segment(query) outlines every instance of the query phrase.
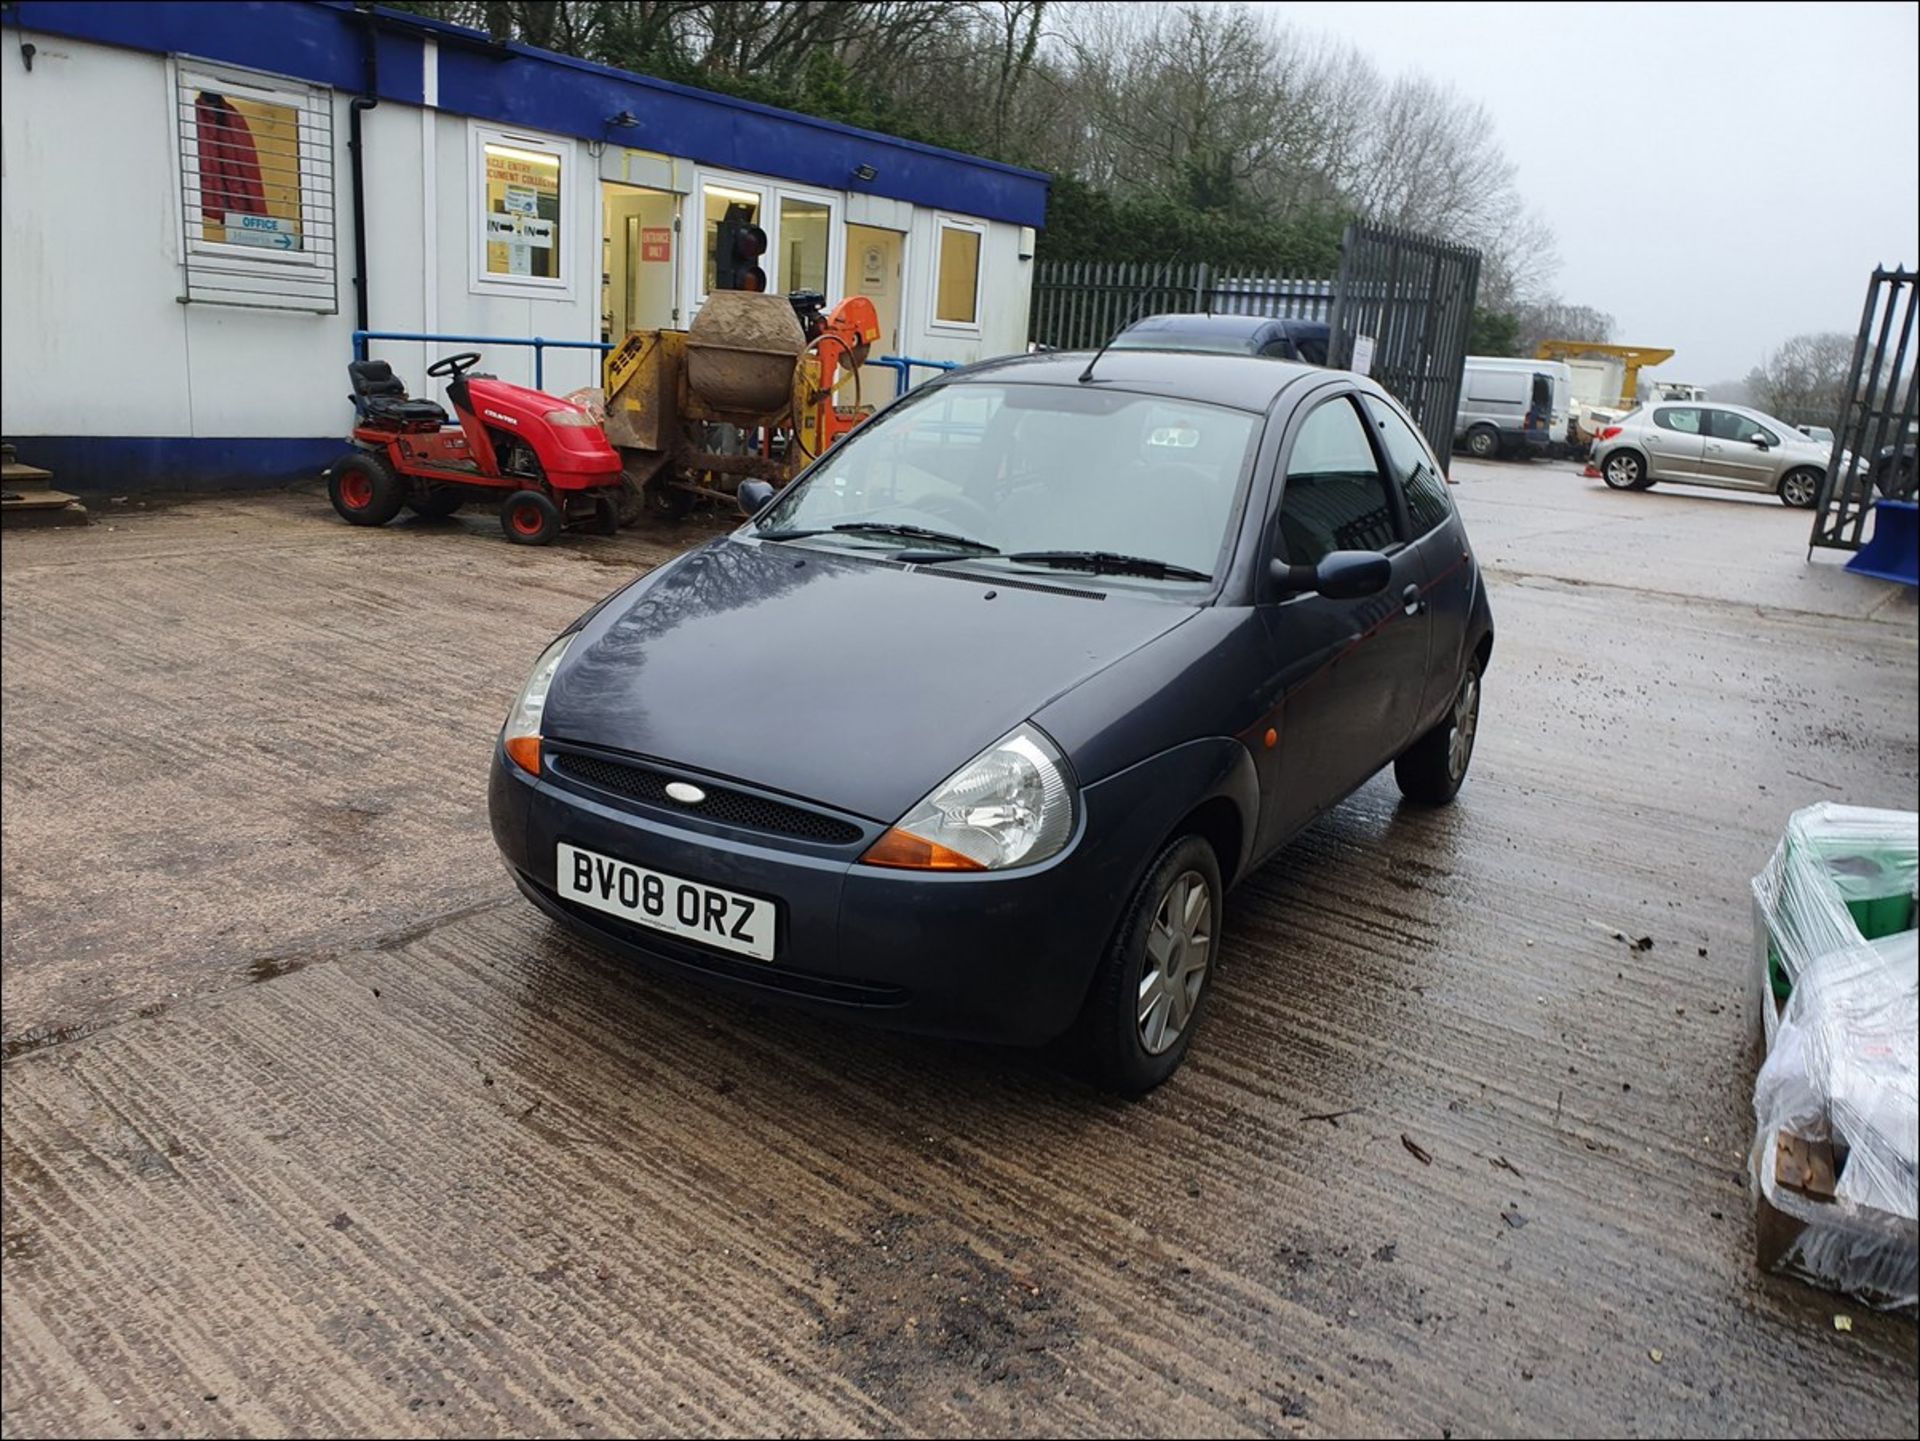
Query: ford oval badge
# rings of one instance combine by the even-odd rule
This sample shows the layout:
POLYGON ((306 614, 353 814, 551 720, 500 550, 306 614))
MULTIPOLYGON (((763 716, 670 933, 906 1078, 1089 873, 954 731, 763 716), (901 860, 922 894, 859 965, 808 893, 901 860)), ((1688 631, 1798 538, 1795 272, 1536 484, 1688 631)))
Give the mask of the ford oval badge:
POLYGON ((679 804, 689 806, 699 805, 707 799, 706 793, 697 786, 679 781, 673 781, 666 784, 665 791, 667 798, 679 804))

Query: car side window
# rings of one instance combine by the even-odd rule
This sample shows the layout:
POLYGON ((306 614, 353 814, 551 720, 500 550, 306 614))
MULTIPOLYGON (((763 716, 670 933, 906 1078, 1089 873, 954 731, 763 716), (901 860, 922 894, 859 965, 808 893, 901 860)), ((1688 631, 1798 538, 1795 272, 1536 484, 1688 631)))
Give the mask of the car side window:
POLYGON ((1291 565, 1311 566, 1335 550, 1386 550, 1398 541, 1389 493, 1357 410, 1349 396, 1324 402, 1308 416, 1295 437, 1287 466, 1278 525, 1277 549, 1281 558, 1291 565))
POLYGON ((1747 417, 1726 410, 1711 410, 1707 412, 1712 436, 1718 439, 1748 443, 1752 443, 1756 438, 1765 440, 1769 445, 1777 444, 1779 438, 1770 430, 1747 417))
POLYGON ((1444 477, 1427 446, 1406 422, 1388 406, 1370 396, 1361 401, 1373 422, 1389 467, 1405 494, 1413 538, 1419 538, 1445 522, 1453 512, 1444 477))
POLYGON ((1268 340, 1260 347, 1259 354, 1263 356, 1287 359, 1296 358, 1293 343, 1287 336, 1281 335, 1268 340))
POLYGON ((1703 431, 1701 410, 1693 407, 1656 408, 1653 414, 1653 419, 1656 426, 1667 430, 1689 435, 1700 435, 1703 431))

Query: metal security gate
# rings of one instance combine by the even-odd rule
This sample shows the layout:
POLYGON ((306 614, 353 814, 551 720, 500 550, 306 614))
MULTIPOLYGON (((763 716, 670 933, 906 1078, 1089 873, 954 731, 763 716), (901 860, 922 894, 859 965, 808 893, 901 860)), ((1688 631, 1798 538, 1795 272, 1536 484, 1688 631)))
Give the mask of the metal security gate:
POLYGON ((1242 314, 1327 321, 1332 310, 1333 279, 1252 274, 1215 267, 1208 263, 1042 262, 1037 265, 1030 310, 1030 341, 1056 349, 1095 349, 1134 320, 1148 315, 1171 313, 1242 314))
POLYGON ((1353 224, 1345 232, 1331 321, 1329 365, 1369 374, 1409 410, 1443 464, 1449 464, 1480 266, 1479 251, 1387 227, 1353 224))
POLYGON ((1913 376, 1915 360, 1916 292, 1920 278, 1914 271, 1875 269, 1869 284, 1847 386, 1833 429, 1836 439, 1818 500, 1809 546, 1857 551, 1862 547, 1867 517, 1876 497, 1913 499, 1915 483, 1916 389, 1913 376))
POLYGON ((1043 262, 1037 265, 1030 310, 1030 340, 1057 349, 1095 349, 1137 318, 1164 313, 1240 314, 1325 321, 1331 326, 1331 365, 1370 374, 1409 409, 1444 464, 1448 462, 1480 265, 1479 252, 1390 228, 1354 223, 1344 232, 1338 278, 1264 275, 1197 263, 1043 262))

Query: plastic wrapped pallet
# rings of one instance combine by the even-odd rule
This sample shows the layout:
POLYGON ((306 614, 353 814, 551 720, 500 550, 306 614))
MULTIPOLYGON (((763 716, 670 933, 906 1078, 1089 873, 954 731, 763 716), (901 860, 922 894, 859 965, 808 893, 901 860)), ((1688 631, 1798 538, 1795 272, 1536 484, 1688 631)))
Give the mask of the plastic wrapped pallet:
POLYGON ((1920 823, 1914 814, 1820 805, 1795 814, 1769 868, 1753 882, 1757 909, 1756 968, 1769 1047, 1755 1088, 1756 1136, 1750 1162, 1756 1205, 1756 1239, 1761 1263, 1888 1308, 1915 1308, 1917 1259, 1920 1255, 1920 1065, 1920 933, 1913 930, 1920 823))
POLYGON ((1782 1005, 1800 973, 1825 954, 1914 927, 1916 882, 1920 882, 1920 814, 1822 803, 1794 812, 1767 868, 1752 883, 1756 910, 1755 943, 1756 1014, 1763 1023, 1766 1045, 1772 1047, 1782 1005))

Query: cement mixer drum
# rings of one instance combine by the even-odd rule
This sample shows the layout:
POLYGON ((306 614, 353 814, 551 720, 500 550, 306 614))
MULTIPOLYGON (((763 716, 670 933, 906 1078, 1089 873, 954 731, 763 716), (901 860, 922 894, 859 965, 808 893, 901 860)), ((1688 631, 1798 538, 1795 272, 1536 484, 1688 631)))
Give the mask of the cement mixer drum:
POLYGON ((796 360, 805 351, 806 337, 789 301, 781 295, 742 291, 712 292, 689 328, 687 344, 687 383, 693 394, 715 409, 762 415, 774 414, 787 406, 792 389, 796 360))

